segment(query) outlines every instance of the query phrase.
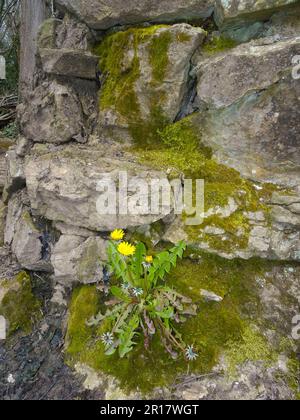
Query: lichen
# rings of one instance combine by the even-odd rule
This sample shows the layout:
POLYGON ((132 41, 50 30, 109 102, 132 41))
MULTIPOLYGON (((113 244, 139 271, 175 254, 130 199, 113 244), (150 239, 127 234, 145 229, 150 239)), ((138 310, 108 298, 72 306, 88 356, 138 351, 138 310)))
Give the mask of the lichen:
POLYGON ((17 275, 15 279, 8 282, 9 288, 8 292, 5 295, 0 305, 0 314, 7 320, 9 325, 8 334, 9 336, 19 330, 26 334, 30 334, 30 333, 35 322, 41 318, 41 305, 38 299, 33 295, 30 277, 26 272, 22 272, 17 275), (14 287, 9 287, 12 282, 14 283, 14 287))
MULTIPOLYGON (((128 392, 138 389, 144 393, 149 392, 155 388, 173 384, 178 376, 184 374, 188 371, 199 373, 209 373, 218 362, 221 355, 226 351, 233 349, 230 354, 235 355, 236 364, 244 360, 245 351, 249 358, 255 360, 259 357, 269 360, 269 353, 260 351, 249 345, 245 348, 245 337, 253 336, 253 332, 249 333, 251 324, 250 313, 259 313, 260 303, 257 291, 256 277, 269 269, 268 263, 258 260, 244 261, 238 260, 230 261, 214 256, 201 253, 199 262, 195 263, 188 259, 183 260, 170 275, 167 281, 170 286, 174 285, 178 291, 190 296, 198 306, 198 316, 190 318, 187 322, 178 327, 185 341, 194 345, 200 355, 196 361, 189 364, 183 359, 173 360, 166 354, 157 337, 154 338, 149 351, 145 350, 140 340, 135 350, 123 359, 119 359, 117 355, 105 356, 104 347, 100 339, 101 334, 109 328, 109 324, 92 327, 87 326, 86 321, 96 314, 100 309, 104 310, 103 299, 95 286, 81 286, 74 291, 69 315, 67 339, 68 345, 66 351, 69 364, 84 363, 97 370, 113 376, 118 379, 122 388, 128 392), (209 302, 200 296, 200 289, 204 289, 214 292, 223 298, 222 302, 209 302), (237 351, 241 345, 241 356, 237 351)), ((231 366, 235 365, 233 355, 231 361, 231 366)))

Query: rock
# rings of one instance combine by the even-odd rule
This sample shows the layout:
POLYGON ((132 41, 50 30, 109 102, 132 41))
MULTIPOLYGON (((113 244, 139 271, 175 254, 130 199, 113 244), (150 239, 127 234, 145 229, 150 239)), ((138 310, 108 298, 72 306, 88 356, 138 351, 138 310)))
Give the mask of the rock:
POLYGON ((16 152, 14 149, 10 149, 6 155, 7 167, 6 180, 3 195, 3 199, 6 203, 8 201, 12 194, 24 188, 25 188, 26 184, 24 172, 23 167, 23 163, 22 159, 18 157, 16 152))
POLYGON ((1 154, 0 155, 0 193, 2 192, 5 184, 6 178, 6 159, 5 155, 1 154))
POLYGON ((99 133, 104 138, 110 137, 124 141, 126 137, 137 142, 154 142, 157 136, 157 132, 166 121, 173 122, 180 112, 189 90, 188 82, 191 65, 191 58, 197 49, 202 43, 206 35, 203 29, 184 24, 169 26, 161 26, 128 30, 107 36, 97 50, 100 57, 100 69, 102 73, 102 88, 100 92, 99 133), (124 49, 120 51, 120 45, 127 45, 124 49))
POLYGON ((9 148, 9 147, 13 145, 13 141, 11 139, 4 137, 0 137, 0 193, 2 193, 6 180, 7 163, 6 162, 6 154, 9 148))
POLYGON ((29 211, 26 192, 24 191, 20 191, 11 198, 8 204, 4 240, 6 245, 11 247, 13 253, 16 257, 21 267, 28 270, 32 270, 48 272, 52 272, 52 268, 50 262, 51 244, 44 240, 47 236, 43 230, 35 223, 29 211))
POLYGON ((20 136, 17 141, 16 147, 15 150, 17 156, 21 158, 23 158, 25 157, 27 153, 29 153, 32 144, 27 138, 20 136))
POLYGON ((44 82, 33 91, 29 99, 29 103, 18 105, 18 112, 20 123, 22 127, 22 132, 28 140, 40 143, 48 142, 49 143, 64 143, 72 140, 83 141, 83 119, 81 106, 80 102, 72 88, 55 82, 48 83, 44 82))
POLYGON ((242 45, 215 57, 199 62, 197 80, 198 78, 197 92, 200 101, 211 107, 218 108, 226 107, 235 103, 242 98, 254 92, 259 92, 275 84, 281 80, 282 76, 282 72, 290 68, 292 62, 292 58, 300 52, 300 38, 269 44, 264 44, 264 41, 257 41, 242 45))
POLYGON ((7 208, 6 207, 4 203, 0 199, 0 246, 1 248, 4 244, 4 239, 5 221, 5 217, 7 208))
POLYGON ((13 240, 16 232, 15 228, 18 221, 21 216, 23 208, 24 194, 21 190, 20 192, 11 197, 8 203, 7 208, 7 214, 4 235, 4 242, 6 246, 11 246, 13 240))
POLYGON ((39 49, 53 49, 57 48, 82 50, 87 51, 91 50, 93 37, 90 30, 85 24, 74 19, 66 14, 63 20, 52 18, 46 19, 42 24, 39 30, 38 41, 37 41, 39 49))
POLYGON ((52 272, 53 270, 50 261, 50 251, 46 253, 45 246, 42 241, 43 233, 35 225, 28 210, 24 209, 15 226, 15 232, 12 244, 12 250, 22 268, 33 271, 48 272, 52 272))
POLYGON ((79 50, 65 49, 54 49, 44 48, 39 50, 44 72, 46 73, 68 77, 75 77, 85 79, 96 80, 96 67, 98 62, 98 58, 90 53, 83 52, 79 50))
POLYGON ((216 0, 215 17, 216 23, 223 28, 230 26, 232 27, 237 26, 241 26, 249 21, 251 22, 268 20, 272 15, 281 10, 289 10, 289 8, 297 6, 298 0, 263 0, 261 1, 253 0, 235 1, 237 2, 222 0, 216 0))
POLYGON ((39 49, 44 48, 56 48, 57 27, 61 25, 62 21, 58 19, 54 18, 49 18, 44 21, 41 26, 39 30, 38 36, 37 43, 39 49))
POLYGON ((78 236, 66 235, 62 235, 54 248, 51 259, 54 270, 55 280, 68 286, 69 286, 75 283, 84 283, 82 284, 96 283, 101 281, 103 277, 103 264, 100 262, 106 260, 106 242, 102 239, 98 237, 91 237, 87 239, 78 236))
POLYGON ((141 0, 137 2, 136 0, 129 0, 125 2, 122 0, 106 0, 102 1, 98 0, 58 0, 57 5, 75 15, 82 21, 83 20, 90 28, 98 30, 105 30, 114 26, 125 25, 133 25, 144 22, 164 22, 184 21, 203 18, 207 18, 212 13, 214 1, 210 0, 165 0, 155 1, 141 0))
POLYGON ((212 148, 214 152, 214 156, 218 161, 239 171, 244 177, 261 182, 268 182, 289 188, 296 188, 300 181, 299 158, 297 151, 299 147, 299 124, 295 123, 299 118, 299 109, 300 83, 292 78, 291 71, 292 58, 300 51, 300 44, 299 37, 295 39, 266 45, 262 41, 244 45, 200 63, 199 68, 198 97, 210 109, 194 116, 201 133, 204 144, 212 148), (237 77, 236 69, 240 70, 237 77))
POLYGON ((209 301, 219 302, 223 301, 223 298, 220 296, 219 296, 212 292, 202 289, 200 291, 201 296, 206 300, 209 301))
MULTIPOLYGON (((114 157, 103 157, 103 149, 72 145, 56 152, 51 152, 38 156, 33 154, 26 159, 25 171, 27 188, 32 209, 36 210, 38 214, 51 221, 62 222, 68 225, 98 231, 108 231, 118 228, 124 228, 149 224, 161 219, 171 212, 170 205, 163 206, 157 214, 149 214, 149 197, 146 189, 151 179, 158 179, 170 186, 166 176, 163 172, 151 170, 136 163, 114 157), (143 187, 137 195, 127 191, 120 203, 116 196, 118 205, 125 204, 128 199, 127 215, 120 214, 116 209, 115 202, 116 186, 119 181, 119 177, 126 170, 129 183, 136 182, 143 187), (99 203, 104 205, 106 194, 110 200, 110 209, 99 209, 99 203), (111 187, 107 194, 104 190, 104 185, 109 178, 111 187), (138 206, 137 211, 129 206, 138 206), (142 211, 141 203, 144 204, 144 211, 142 211), (141 212, 145 214, 133 214, 141 212)), ((136 191, 137 185, 132 185, 131 191, 136 191)))

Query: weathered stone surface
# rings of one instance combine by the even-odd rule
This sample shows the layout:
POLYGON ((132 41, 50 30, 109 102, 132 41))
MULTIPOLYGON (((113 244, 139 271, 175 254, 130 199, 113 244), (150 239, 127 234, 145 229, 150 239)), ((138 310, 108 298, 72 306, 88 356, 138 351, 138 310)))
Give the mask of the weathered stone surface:
POLYGON ((102 1, 98 0, 58 0, 57 4, 66 10, 74 14, 86 23, 89 27, 99 30, 105 30, 111 27, 119 25, 131 25, 144 22, 170 22, 203 18, 208 17, 212 12, 214 1, 210 0, 138 0, 129 0, 125 2, 122 0, 106 0, 102 1))
POLYGON ((254 0, 240 0, 236 1, 230 0, 216 0, 215 19, 218 25, 222 27, 238 25, 241 25, 246 22, 253 21, 261 21, 266 20, 279 10, 286 9, 288 10, 290 7, 297 6, 298 0, 264 0, 260 1, 254 0))
POLYGON ((20 191, 11 198, 8 204, 4 239, 7 246, 11 246, 12 251, 21 267, 30 270, 37 271, 52 272, 52 267, 50 263, 51 244, 46 240, 45 232, 36 225, 29 212, 30 209, 27 202, 27 197, 24 191, 20 191))
POLYGON ((76 77, 78 78, 96 80, 96 69, 98 58, 90 53, 83 52, 79 50, 65 49, 51 49, 41 48, 39 51, 43 67, 45 73, 70 77, 76 77))
POLYGON ((63 48, 68 49, 84 50, 86 51, 90 50, 91 43, 93 38, 90 30, 85 24, 74 19, 67 15, 61 20, 54 18, 50 18, 44 21, 40 28, 37 42, 39 50, 44 48, 49 49, 57 48, 59 49, 63 48))
POLYGON ((55 280, 69 286, 75 283, 81 283, 86 284, 100 282, 103 277, 103 266, 101 262, 106 260, 106 245, 104 240, 98 237, 91 237, 87 239, 78 236, 66 235, 62 235, 54 248, 51 259, 54 270, 55 280))
POLYGON ((4 238, 5 222, 6 211, 6 207, 2 201, 1 199, 0 201, 0 247, 3 246, 4 242, 4 238))
POLYGON ((237 207, 232 214, 221 213, 216 209, 210 209, 204 216, 204 226, 193 226, 193 236, 191 237, 181 217, 178 217, 168 225, 163 237, 164 240, 174 243, 174 244, 183 239, 197 249, 208 251, 229 259, 238 258, 248 259, 254 257, 286 261, 300 261, 300 255, 299 251, 300 245, 300 212, 298 207, 299 199, 298 195, 290 196, 280 195, 275 192, 274 197, 270 202, 268 210, 265 213, 260 211, 255 213, 247 212, 243 213, 243 227, 236 227, 235 233, 231 226, 230 217, 235 216, 244 211, 242 207, 237 207), (212 215, 217 215, 223 221, 221 230, 213 221, 209 224, 205 221, 212 215), (236 241, 230 245, 225 245, 234 233, 236 241), (289 201, 289 206, 284 204, 289 201), (224 246, 219 245, 224 241, 224 246), (228 219, 228 226, 225 224, 228 219), (241 237, 245 240, 240 241, 241 237), (247 225, 247 232, 245 231, 247 225))
POLYGON ((9 147, 13 145, 13 141, 11 139, 4 137, 0 137, 0 193, 2 193, 6 180, 7 165, 6 160, 6 154, 9 148, 9 147))
MULTIPOLYGON (((77 147, 73 145, 56 152, 46 154, 39 156, 28 156, 25 168, 26 180, 31 206, 41 216, 53 221, 58 221, 76 227, 81 227, 95 231, 108 231, 117 228, 124 228, 152 223, 162 218, 171 211, 169 207, 164 207, 159 214, 149 214, 149 208, 146 208, 146 215, 132 214, 124 215, 118 214, 100 214, 97 209, 97 203, 104 191, 102 186, 97 192, 97 184, 111 178, 114 190, 109 194, 109 198, 114 198, 113 193, 119 180, 119 172, 127 171, 129 182, 138 179, 138 183, 152 179, 161 179, 168 183, 166 175, 158 171, 154 171, 135 163, 113 157, 103 158, 103 149, 99 148, 77 147)), ((125 199, 128 199, 128 205, 134 205, 136 201, 146 199, 148 204, 148 191, 143 190, 138 193, 138 197, 129 192, 125 199)))
POLYGON ((296 55, 300 53, 300 37, 280 42, 268 44, 267 40, 257 41, 234 48, 215 57, 200 62, 198 68, 198 79, 197 92, 200 101, 211 107, 220 108, 231 105, 246 95, 256 92, 259 92, 276 83, 282 78, 282 72, 289 69, 292 64, 292 58, 296 55))
POLYGON ((40 143, 46 142, 53 143, 64 143, 74 139, 79 141, 83 141, 82 130, 83 132, 82 112, 80 103, 74 92, 71 88, 55 82, 49 83, 45 82, 38 87, 30 96, 28 103, 19 105, 18 109, 18 113, 23 134, 30 140, 40 143))
POLYGON ((205 39, 206 34, 203 29, 184 24, 153 27, 130 30, 112 35, 104 40, 104 49, 100 48, 100 69, 103 74, 103 85, 100 93, 99 134, 104 133, 104 137, 112 135, 112 130, 119 129, 119 135, 112 136, 124 141, 127 132, 136 141, 151 141, 150 136, 160 128, 159 124, 163 121, 173 122, 180 112, 183 102, 186 98, 189 89, 188 82, 192 56, 205 39), (122 51, 118 50, 120 42, 126 46, 122 51), (109 49, 110 59, 105 58, 107 54, 109 49))
POLYGON ((43 22, 39 30, 37 42, 38 48, 54 48, 56 47, 57 27, 61 25, 62 21, 58 19, 54 18, 49 18, 43 22))
POLYGON ((24 172, 23 167, 23 162, 21 158, 17 156, 15 149, 11 149, 7 152, 6 157, 7 167, 6 180, 3 195, 3 199, 6 203, 8 201, 12 194, 24 188, 26 184, 24 172))
POLYGON ((300 164, 298 149, 299 149, 299 105, 300 85, 297 80, 293 79, 291 67, 292 58, 300 52, 299 38, 262 46, 260 42, 239 47, 230 51, 225 54, 204 62, 204 66, 200 72, 198 89, 199 97, 210 109, 198 115, 199 119, 197 123, 204 143, 213 148, 215 159, 236 169, 244 176, 258 181, 275 183, 287 187, 298 187, 300 174, 299 168, 300 164))

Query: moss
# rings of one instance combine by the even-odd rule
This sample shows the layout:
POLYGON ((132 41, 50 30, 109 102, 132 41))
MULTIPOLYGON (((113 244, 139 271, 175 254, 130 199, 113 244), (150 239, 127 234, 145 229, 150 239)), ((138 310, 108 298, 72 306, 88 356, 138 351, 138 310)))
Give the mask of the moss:
POLYGON ((233 48, 237 46, 238 44, 235 40, 221 36, 213 36, 203 47, 203 51, 208 54, 210 55, 225 51, 233 48))
POLYGON ((30 333, 35 322, 41 318, 41 304, 35 297, 32 292, 31 281, 29 275, 24 272, 20 272, 15 279, 9 282, 14 282, 14 286, 5 295, 0 306, 0 314, 8 320, 9 326, 8 336, 19 330, 26 334, 30 334, 30 333))
POLYGON ((158 141, 157 132, 171 122, 165 115, 162 109, 165 94, 159 87, 165 77, 169 61, 168 52, 172 37, 171 33, 166 31, 156 34, 159 29, 169 27, 165 25, 158 25, 147 28, 132 28, 126 31, 107 36, 101 44, 95 49, 95 53, 100 56, 99 67, 103 76, 104 84, 100 92, 99 105, 101 110, 111 109, 117 112, 121 121, 128 129, 136 144, 150 144, 158 141), (142 117, 140 106, 135 90, 135 84, 140 76, 139 47, 144 44, 147 50, 152 71, 152 88, 155 87, 155 92, 149 93, 149 115, 146 119, 142 117))
POLYGON ((165 79, 169 63, 169 59, 168 54, 169 48, 172 41, 172 35, 169 31, 164 31, 157 36, 153 36, 150 43, 149 48, 149 58, 152 69, 152 80, 154 84, 161 84, 165 79))
MULTIPOLYGON (((269 354, 253 350, 247 341, 248 347, 245 351, 245 337, 249 338, 250 313, 259 313, 260 303, 257 291, 256 276, 262 274, 270 268, 267 262, 263 262, 259 260, 243 261, 239 260, 228 261, 218 257, 200 253, 200 262, 196 264, 187 259, 183 260, 171 274, 168 280, 168 284, 175 287, 178 291, 190 296, 199 307, 198 316, 190 318, 187 322, 178 327, 185 341, 190 344, 194 344, 200 354, 196 361, 189 364, 183 359, 173 361, 162 347, 159 338, 155 336, 149 351, 145 350, 139 337, 137 346, 132 353, 123 359, 119 359, 118 355, 105 356, 103 344, 100 339, 101 334, 109 329, 110 325, 101 324, 100 326, 88 327, 85 321, 104 308, 100 295, 95 286, 82 286, 74 291, 70 311, 68 326, 67 340, 69 344, 66 351, 69 363, 73 364, 79 362, 85 363, 95 369, 114 376, 119 380, 122 388, 128 392, 138 389, 145 393, 150 392, 154 388, 173 384, 178 376, 184 374, 188 371, 199 373, 208 373, 218 362, 221 355, 226 351, 233 353, 241 346, 242 356, 247 350, 247 357, 255 359, 260 356, 269 360, 269 354), (223 297, 223 301, 219 303, 205 301, 200 295, 199 289, 205 289, 213 292, 223 297)), ((235 356, 237 364, 245 359, 240 356, 235 356)), ((232 355, 231 361, 232 367, 235 361, 232 355)))
POLYGON ((246 325, 243 330, 242 336, 242 340, 240 343, 232 342, 228 344, 229 349, 226 352, 226 357, 228 364, 228 374, 233 376, 236 372, 236 367, 243 364, 248 361, 263 361, 269 364, 275 363, 279 356, 273 351, 265 338, 260 333, 256 331, 248 325, 246 325))
POLYGON ((97 291, 96 286, 83 286, 75 289, 73 293, 70 308, 70 314, 68 322, 68 329, 66 338, 66 342, 68 343, 67 353, 72 356, 85 351, 92 334, 92 328, 87 327, 86 322, 89 319, 97 313, 99 309, 99 294, 97 291))
POLYGON ((159 169, 169 169, 170 177, 177 177, 183 174, 190 179, 205 179, 205 211, 219 207, 227 207, 229 198, 233 198, 239 208, 233 214, 226 218, 217 215, 207 218, 201 226, 186 226, 185 228, 191 241, 199 241, 199 236, 213 248, 226 251, 238 248, 247 248, 251 226, 249 220, 245 213, 262 211, 267 221, 269 220, 269 210, 267 203, 277 187, 271 184, 263 184, 260 190, 256 189, 252 182, 242 178, 237 171, 215 161, 212 157, 212 150, 203 145, 201 135, 198 128, 194 126, 192 115, 157 132, 161 140, 147 147, 134 147, 133 152, 137 154, 141 162, 159 169), (225 240, 221 237, 203 233, 203 229, 209 225, 223 229, 227 232, 228 236, 225 240))

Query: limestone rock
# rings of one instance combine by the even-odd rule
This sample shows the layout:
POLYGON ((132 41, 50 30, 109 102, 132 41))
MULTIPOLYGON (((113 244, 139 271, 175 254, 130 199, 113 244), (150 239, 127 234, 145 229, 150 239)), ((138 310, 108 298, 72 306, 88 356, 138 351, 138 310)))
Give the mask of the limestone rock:
POLYGON ((216 0, 215 17, 217 24, 223 28, 230 26, 238 26, 250 21, 261 21, 266 20, 272 16, 275 13, 281 10, 288 10, 290 7, 297 6, 298 0, 264 0, 260 1, 254 0, 233 1, 221 0, 216 0))
POLYGON ((24 209, 15 226, 15 233, 12 244, 12 251, 16 257, 20 265, 24 268, 28 270, 46 272, 52 272, 52 267, 49 260, 50 255, 45 250, 45 246, 42 239, 42 233, 35 225, 28 211, 24 209))
POLYGON ((192 56, 204 40, 206 34, 203 29, 184 24, 169 26, 163 26, 135 29, 130 29, 124 32, 113 34, 104 39, 97 52, 100 57, 100 69, 102 73, 103 84, 100 93, 99 135, 105 128, 104 137, 111 136, 116 139, 124 140, 126 136, 138 142, 144 141, 153 142, 158 129, 167 121, 173 122, 180 112, 184 101, 188 93, 188 82, 192 56), (120 45, 127 46, 120 51, 120 45), (116 131, 112 136, 112 130, 116 131))
POLYGON ((210 108, 207 112, 203 112, 194 117, 202 136, 203 142, 213 149, 215 158, 220 162, 236 169, 245 177, 262 182, 269 182, 290 188, 296 188, 300 180, 300 163, 298 150, 299 146, 299 108, 300 84, 292 77, 291 68, 292 59, 300 50, 300 42, 299 37, 291 40, 264 45, 262 41, 244 45, 208 60, 200 63, 198 90, 199 100, 210 108))
POLYGON ((16 257, 21 267, 30 270, 37 271, 52 272, 52 268, 50 262, 51 244, 46 241, 47 237, 43 231, 34 221, 29 211, 26 193, 23 190, 18 193, 13 195, 8 204, 4 239, 6 245, 11 247, 13 253, 16 257))
POLYGON ((166 22, 183 21, 208 17, 212 13, 214 1, 210 0, 141 0, 129 0, 125 2, 122 0, 106 0, 102 1, 98 0, 58 0, 57 3, 62 9, 66 10, 75 15, 86 23, 90 27, 97 30, 105 30, 118 25, 132 25, 144 22, 166 22))
POLYGON ((1 199, 0 201, 0 247, 3 246, 4 242, 4 238, 5 222, 6 211, 6 207, 2 201, 1 199))
POLYGON ((67 49, 54 49, 44 48, 39 50, 44 72, 46 73, 68 77, 76 77, 78 78, 96 80, 96 66, 98 61, 97 57, 89 53, 83 52, 79 50, 67 49))
POLYGON ((9 148, 9 147, 13 145, 13 141, 11 139, 4 137, 0 137, 0 193, 2 193, 6 180, 7 163, 6 160, 6 154, 9 148))
POLYGON ((244 44, 215 57, 199 62, 197 79, 198 78, 197 92, 200 101, 211 107, 220 108, 231 105, 252 92, 259 92, 277 83, 282 78, 282 72, 290 68, 292 62, 292 58, 300 52, 300 38, 293 38, 295 39, 269 44, 263 40, 244 44))
POLYGON ((7 167, 6 180, 3 195, 3 199, 6 203, 8 201, 12 194, 24 188, 26 184, 24 172, 23 167, 23 163, 22 159, 18 157, 16 152, 14 149, 10 149, 6 155, 7 167))
POLYGON ((100 282, 103 277, 103 266, 101 262, 106 260, 106 244, 104 240, 98 237, 91 237, 87 239, 81 237, 63 234, 55 246, 52 254, 51 261, 54 268, 55 280, 67 286, 77 282, 85 284, 100 282))
POLYGON ((74 19, 67 14, 63 20, 53 18, 49 18, 43 22, 40 28, 37 42, 39 49, 52 49, 57 48, 82 50, 86 51, 90 50, 91 44, 93 38, 90 30, 85 24, 74 19))
MULTIPOLYGON (((40 215, 51 221, 59 221, 71 226, 85 228, 94 231, 108 231, 118 228, 124 228, 149 224, 161 219, 171 212, 170 206, 163 206, 157 215, 149 213, 149 197, 147 189, 151 179, 158 179, 169 184, 165 174, 123 159, 103 157, 103 149, 72 145, 56 152, 51 152, 37 156, 33 154, 26 159, 25 172, 28 191, 31 206, 40 215), (125 194, 124 200, 128 200, 128 207, 129 211, 127 215, 119 214, 114 205, 114 199, 120 172, 127 172, 129 187, 132 182, 137 181, 142 189, 136 195, 131 192, 125 194), (108 192, 108 197, 113 210, 109 210, 107 215, 104 210, 99 211, 98 203, 103 201, 107 193, 102 188, 108 179, 112 187, 108 192), (130 205, 140 207, 144 203, 146 207, 142 214, 136 214, 140 211, 130 210, 130 205), (99 182, 103 185, 98 190, 99 182)), ((131 191, 136 190, 137 186, 131 185, 131 191)), ((117 194, 117 204, 120 204, 117 194)))
POLYGON ((83 130, 82 111, 80 102, 72 88, 55 82, 48 83, 46 82, 36 88, 32 93, 27 103, 22 104, 18 106, 18 114, 22 128, 22 132, 28 140, 41 143, 47 142, 52 143, 64 143, 74 139, 81 141, 83 140, 83 130))

